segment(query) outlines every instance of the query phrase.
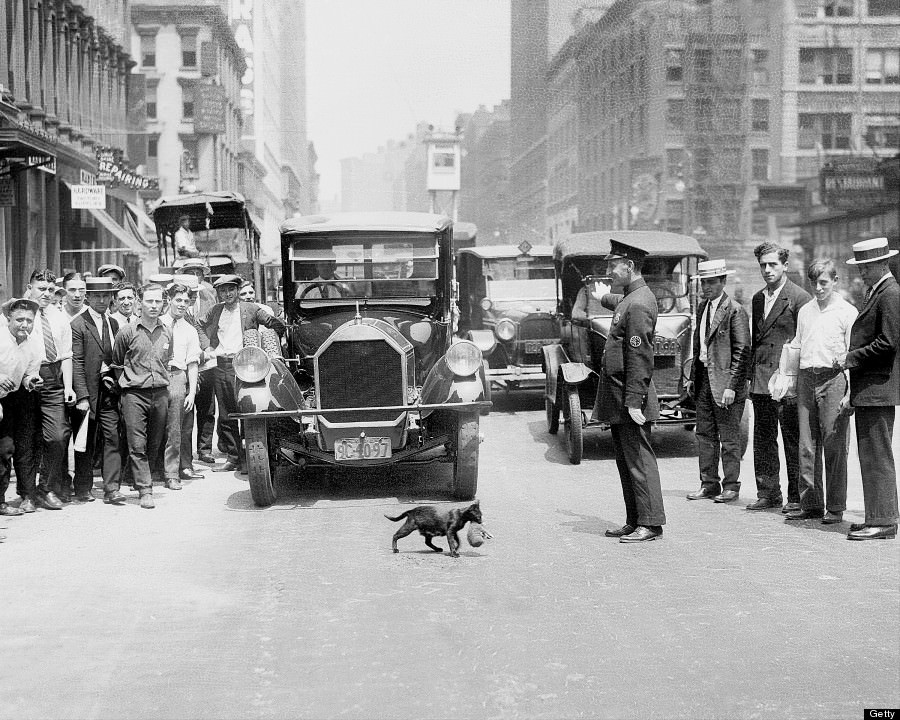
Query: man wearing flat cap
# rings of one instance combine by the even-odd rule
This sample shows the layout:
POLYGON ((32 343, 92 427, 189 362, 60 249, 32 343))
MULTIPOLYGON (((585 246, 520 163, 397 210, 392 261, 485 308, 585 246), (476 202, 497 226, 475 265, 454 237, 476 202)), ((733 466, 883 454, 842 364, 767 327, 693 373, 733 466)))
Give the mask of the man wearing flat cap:
POLYGON ((260 325, 274 330, 281 335, 285 330, 285 323, 278 318, 263 311, 258 304, 240 301, 239 292, 241 278, 235 275, 223 275, 216 281, 215 286, 220 302, 213 306, 205 316, 198 321, 209 339, 209 343, 217 362, 215 391, 220 417, 220 442, 224 447, 227 457, 226 463, 220 470, 244 470, 244 463, 241 458, 239 430, 237 421, 228 419, 228 415, 237 411, 235 393, 235 376, 232 357, 243 347, 243 333, 249 329, 257 329, 260 325))
POLYGON ((601 299, 602 305, 614 313, 608 338, 605 345, 593 419, 610 423, 626 511, 626 524, 619 529, 606 531, 606 535, 627 543, 650 541, 662 536, 662 527, 666 522, 656 457, 651 444, 651 422, 659 418, 659 407, 652 379, 654 364, 653 342, 658 312, 658 301, 641 276, 641 268, 647 252, 613 240, 607 259, 607 275, 613 279, 613 285, 623 288, 623 294, 606 294, 601 299))
POLYGON ((688 500, 712 499, 719 504, 738 500, 740 487, 741 439, 740 425, 748 390, 747 382, 750 354, 750 335, 749 320, 746 310, 725 293, 726 279, 735 270, 728 270, 725 261, 712 260, 698 263, 698 277, 703 299, 698 308, 693 340, 693 360, 688 388, 696 405, 696 433, 699 451, 700 489, 687 495, 688 500), (722 467, 721 479, 719 472, 720 458, 722 467))
POLYGON ((892 447, 895 408, 900 401, 900 288, 889 267, 888 260, 898 254, 898 250, 889 248, 887 238, 876 238, 855 243, 853 247, 854 257, 846 262, 856 266, 868 289, 864 303, 852 327, 848 352, 843 363, 837 363, 837 367, 850 369, 850 403, 854 410, 865 507, 865 524, 852 526, 847 538, 852 540, 891 539, 896 537, 898 518, 898 500, 895 463, 892 447))
POLYGON ((99 267, 96 274, 100 277, 109 277, 114 284, 121 282, 125 279, 125 270, 120 266, 113 264, 104 264, 99 267))

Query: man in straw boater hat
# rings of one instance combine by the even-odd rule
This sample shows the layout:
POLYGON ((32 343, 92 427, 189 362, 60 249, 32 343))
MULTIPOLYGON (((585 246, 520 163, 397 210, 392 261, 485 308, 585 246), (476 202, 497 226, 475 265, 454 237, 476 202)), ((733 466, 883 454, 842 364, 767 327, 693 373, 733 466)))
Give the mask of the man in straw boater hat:
POLYGON ((733 274, 735 270, 728 270, 723 259, 698 263, 698 274, 703 300, 699 305, 696 325, 693 335, 693 358, 688 389, 696 403, 696 431, 699 451, 700 489, 687 495, 688 500, 712 499, 719 504, 738 500, 740 487, 741 437, 740 424, 747 396, 750 352, 750 332, 748 315, 742 306, 730 298, 725 291, 727 276, 733 274), (718 475, 721 456, 722 478, 718 475))
POLYGON ((623 294, 607 293, 601 299, 602 306, 614 312, 609 335, 604 348, 600 377, 593 414, 594 419, 610 423, 626 512, 626 523, 620 528, 606 531, 607 537, 617 537, 623 543, 651 541, 662 535, 662 526, 666 522, 657 461, 651 442, 651 422, 659 418, 659 408, 652 377, 654 366, 653 340, 658 313, 658 304, 655 296, 641 276, 641 268, 647 251, 613 240, 609 252, 604 259, 608 262, 607 275, 611 277, 614 285, 623 289, 623 294))
POLYGON ((900 401, 900 287, 889 270, 888 259, 898 254, 898 250, 889 248, 887 238, 882 237, 855 243, 853 247, 854 257, 846 262, 858 267, 861 277, 868 288, 865 301, 852 327, 849 349, 843 362, 836 362, 836 367, 850 369, 850 404, 854 409, 865 509, 865 523, 851 526, 848 539, 861 540, 895 538, 898 524, 898 500, 895 463, 892 448, 892 437, 896 407, 900 401))

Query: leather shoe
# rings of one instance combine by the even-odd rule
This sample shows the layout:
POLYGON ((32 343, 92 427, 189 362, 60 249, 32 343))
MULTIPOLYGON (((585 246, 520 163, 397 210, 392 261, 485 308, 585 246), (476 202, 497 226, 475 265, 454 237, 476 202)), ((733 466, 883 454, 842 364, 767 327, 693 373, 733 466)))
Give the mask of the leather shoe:
POLYGON ((739 495, 739 491, 731 490, 725 490, 714 498, 714 503, 728 503, 733 502, 738 499, 739 495))
POLYGON ((61 492, 59 493, 55 493, 58 500, 63 504, 69 504, 73 502, 73 495, 69 493, 65 492, 61 492))
POLYGON ((126 502, 127 496, 117 490, 111 493, 107 493, 104 495, 103 502, 107 504, 113 504, 118 505, 126 502))
POLYGON ((165 488, 172 490, 182 490, 183 486, 179 479, 170 479, 165 481, 165 488))
POLYGON ((745 509, 754 511, 780 507, 782 502, 780 498, 773 499, 769 498, 759 498, 754 502, 747 505, 745 509))
POLYGON ((238 463, 231 461, 226 461, 223 465, 218 467, 214 467, 213 470, 217 472, 232 472, 238 470, 238 463))
POLYGON ((5 503, 0 503, 0 516, 18 516, 24 514, 24 511, 20 508, 15 507, 11 506, 4 502, 5 503))
POLYGON ((186 480, 201 479, 204 477, 202 474, 191 469, 185 469, 180 472, 180 478, 186 480))
POLYGON ((662 531, 655 531, 648 527, 644 526, 638 526, 631 534, 623 536, 619 538, 619 543, 634 543, 654 540, 662 536, 662 531))
POLYGON ((824 514, 822 510, 805 510, 802 509, 794 511, 786 513, 785 520, 795 521, 811 519, 822 519, 824 514))
POLYGON ((216 460, 215 460, 214 456, 208 453, 198 453, 197 458, 198 461, 203 463, 210 464, 215 464, 216 460))
POLYGON ((800 503, 792 502, 787 502, 782 509, 782 514, 787 514, 793 512, 798 511, 802 509, 800 503))
POLYGON ((57 510, 62 509, 63 505, 57 496, 52 491, 45 494, 39 494, 35 496, 35 505, 44 509, 53 510, 57 510))
POLYGON ((821 521, 822 524, 837 524, 842 522, 843 518, 843 512, 832 512, 828 511, 824 516, 821 521))
POLYGON ((685 497, 689 500, 695 500, 712 499, 718 495, 715 491, 711 491, 705 488, 701 488, 701 489, 695 492, 688 493, 685 497))
POLYGON ((155 505, 154 500, 152 494, 147 493, 140 496, 140 507, 144 509, 154 509, 155 505))
POLYGON ((85 503, 94 502, 96 498, 93 495, 89 490, 87 493, 77 493, 74 497, 74 501, 78 503, 85 503))
POLYGON ((850 531, 857 531, 865 529, 865 528, 869 526, 864 523, 854 523, 850 525, 850 531))
POLYGON ((20 503, 19 508, 24 513, 34 513, 36 510, 35 503, 31 497, 24 497, 20 503))
POLYGON ((887 526, 869 526, 861 530, 848 532, 848 540, 854 540, 895 539, 897 532, 897 525, 889 525, 887 526))
POLYGON ((617 538, 629 535, 635 531, 635 527, 627 524, 617 529, 607 529, 604 533, 606 537, 617 538))

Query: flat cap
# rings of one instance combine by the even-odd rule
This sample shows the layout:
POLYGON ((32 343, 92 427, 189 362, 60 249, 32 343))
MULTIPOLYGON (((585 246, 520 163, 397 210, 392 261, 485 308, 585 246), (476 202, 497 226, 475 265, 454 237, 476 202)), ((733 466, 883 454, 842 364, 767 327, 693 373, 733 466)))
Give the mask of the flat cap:
POLYGON ((213 285, 215 289, 225 285, 235 285, 239 286, 241 282, 241 278, 236 275, 230 274, 226 274, 228 275, 223 275, 216 280, 213 285))
POLYGON ((117 272, 123 279, 126 275, 125 269, 120 266, 113 264, 105 264, 100 266, 97 270, 97 275, 104 275, 109 272, 117 272))

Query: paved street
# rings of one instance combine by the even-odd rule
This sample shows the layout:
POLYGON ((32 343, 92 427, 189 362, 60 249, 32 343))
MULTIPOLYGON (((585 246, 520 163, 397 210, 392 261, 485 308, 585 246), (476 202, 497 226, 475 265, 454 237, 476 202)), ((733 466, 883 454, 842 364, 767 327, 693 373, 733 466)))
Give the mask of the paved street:
MULTIPOLYGON (((269 510, 252 506, 246 482, 233 474, 210 474, 175 493, 158 488, 156 510, 93 504, 9 519, 2 546, 0 708, 1 718, 576 718, 860 718, 863 708, 900 706, 900 542, 847 542, 847 525, 827 527, 815 522, 787 524, 779 512, 748 513, 743 506, 754 497, 749 451, 744 463, 745 490, 737 506, 685 501, 684 494, 699 486, 692 436, 677 428, 656 432, 668 519, 663 541, 627 546, 602 536, 605 529, 622 524, 624 512, 608 434, 590 433, 582 465, 569 466, 560 439, 546 434, 543 410, 533 397, 506 403, 484 421, 479 494, 491 541, 454 559, 427 551, 419 535, 400 540, 400 555, 389 551, 395 525, 384 519, 412 503, 448 501, 449 468, 441 467, 384 478, 374 474, 321 472, 281 478, 282 499, 269 510)), ((858 460, 852 454, 848 522, 863 519, 858 460)))

